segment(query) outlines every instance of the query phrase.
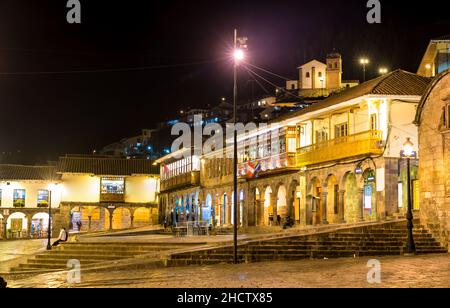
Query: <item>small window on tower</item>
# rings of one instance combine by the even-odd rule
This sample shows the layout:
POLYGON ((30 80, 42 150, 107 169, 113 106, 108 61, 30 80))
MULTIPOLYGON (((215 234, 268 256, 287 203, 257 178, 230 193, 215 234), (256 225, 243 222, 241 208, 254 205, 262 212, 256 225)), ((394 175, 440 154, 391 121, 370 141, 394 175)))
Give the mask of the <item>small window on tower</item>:
POLYGON ((335 62, 334 66, 337 70, 338 66, 338 64, 339 63, 335 62))
POLYGON ((318 77, 321 78, 322 76, 322 72, 318 72, 318 77))
POLYGON ((306 78, 310 78, 310 73, 308 71, 306 74, 306 78))

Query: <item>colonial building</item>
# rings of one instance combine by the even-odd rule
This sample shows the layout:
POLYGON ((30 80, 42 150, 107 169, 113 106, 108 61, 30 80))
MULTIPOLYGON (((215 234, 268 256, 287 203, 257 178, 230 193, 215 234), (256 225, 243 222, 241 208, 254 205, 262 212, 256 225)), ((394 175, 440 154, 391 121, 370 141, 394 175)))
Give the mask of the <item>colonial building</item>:
POLYGON ((431 40, 426 50, 421 62, 417 74, 428 77, 434 77, 450 68, 450 35, 445 36, 431 40))
POLYGON ((420 103, 416 118, 416 122, 419 126, 419 147, 420 155, 419 168, 420 184, 421 222, 427 225, 437 238, 444 244, 450 243, 450 69, 436 76, 428 88, 420 103))
POLYGON ((242 226, 268 226, 281 224, 288 218, 301 225, 312 225, 383 220, 402 211, 406 204, 403 196, 406 186, 402 182, 402 175, 405 171, 399 155, 403 144, 409 137, 417 146, 417 128, 413 123, 417 106, 430 80, 408 72, 398 70, 393 72, 333 95, 322 101, 274 120, 269 127, 261 128, 240 136, 238 153, 239 191, 237 207, 233 203, 233 175, 232 160, 225 150, 218 151, 202 156, 190 156, 179 161, 170 155, 157 161, 161 164, 161 212, 170 222, 201 221, 219 226, 233 225, 233 210, 238 210, 238 224, 242 226))
POLYGON ((2 235, 11 238, 20 237, 24 238, 45 236, 48 228, 48 206, 52 207, 53 229, 64 226, 71 230, 90 231, 121 229, 158 224, 158 203, 159 177, 157 170, 149 160, 133 159, 125 159, 103 156, 66 156, 60 158, 55 166, 45 166, 41 167, 5 165, 0 166, 1 194, 0 219, 2 219, 2 235))
POLYGON ((299 80, 290 80, 286 82, 286 90, 298 90, 298 95, 305 97, 324 97, 328 96, 332 93, 341 91, 344 89, 358 85, 360 81, 350 81, 342 80, 343 69, 342 68, 342 55, 336 52, 334 52, 327 55, 326 62, 325 64, 315 59, 308 62, 298 67, 299 73, 299 80))

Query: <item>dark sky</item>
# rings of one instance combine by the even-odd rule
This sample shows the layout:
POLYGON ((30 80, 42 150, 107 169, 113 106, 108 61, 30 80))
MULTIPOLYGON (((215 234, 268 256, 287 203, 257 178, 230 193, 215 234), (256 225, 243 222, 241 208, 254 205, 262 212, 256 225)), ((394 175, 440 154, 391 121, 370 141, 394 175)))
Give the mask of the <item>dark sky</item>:
MULTIPOLYGON (((382 0, 382 25, 371 25, 366 22, 366 0, 226 1, 124 1, 82 0, 82 25, 75 25, 66 23, 66 0, 0 0, 0 152, 13 153, 7 157, 12 161, 41 162, 65 153, 86 153, 121 138, 138 134, 141 128, 152 127, 156 122, 172 117, 181 108, 215 105, 222 96, 230 97, 232 86, 231 62, 227 57, 230 51, 233 29, 237 27, 241 34, 249 37, 249 62, 288 77, 296 78, 296 67, 304 61, 313 58, 324 59, 326 53, 334 48, 344 55, 344 79, 361 79, 361 71, 357 61, 363 55, 372 59, 369 74, 374 77, 379 66, 416 71, 429 39, 450 33, 450 18, 444 1, 420 1, 382 0), (101 72, 102 70, 140 68, 154 66, 169 66, 164 68, 101 72), (101 70, 94 73, 69 73, 69 71, 84 71, 101 70), (28 74, 10 74, 25 71, 28 74)), ((241 98, 249 98, 248 75, 242 71, 240 81, 241 98)))

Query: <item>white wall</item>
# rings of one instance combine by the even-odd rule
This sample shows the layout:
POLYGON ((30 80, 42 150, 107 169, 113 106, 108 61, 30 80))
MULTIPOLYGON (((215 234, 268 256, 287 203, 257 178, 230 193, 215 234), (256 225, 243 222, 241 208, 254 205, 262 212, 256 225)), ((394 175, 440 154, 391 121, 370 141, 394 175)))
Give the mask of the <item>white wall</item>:
POLYGON ((0 185, 0 189, 2 190, 2 194, 1 207, 4 208, 8 207, 11 208, 13 207, 13 197, 15 189, 25 189, 25 208, 37 208, 38 190, 52 190, 52 197, 51 204, 52 208, 58 208, 61 201, 61 185, 52 186, 51 182, 45 181, 22 181, 20 182, 2 182, 0 185))
POLYGON ((157 194, 159 187, 159 180, 156 178, 152 178, 145 176, 134 176, 126 178, 125 183, 125 202, 136 203, 143 203, 156 202, 157 194))
POLYGON ((70 175, 64 174, 62 178, 62 202, 99 202, 100 190, 100 178, 95 176, 85 175, 70 175))
POLYGON ((315 80, 315 89, 319 89, 326 88, 327 83, 326 82, 326 68, 327 68, 326 64, 322 63, 318 61, 312 61, 300 67, 299 72, 300 76, 299 77, 301 82, 299 87, 302 89, 312 89, 312 83, 313 77, 315 80), (310 78, 306 78, 306 74, 308 71, 310 74, 310 78), (315 68, 315 72, 313 76, 313 66, 315 68), (322 77, 318 77, 320 72, 322 73, 322 77), (323 79, 323 87, 322 84, 321 79, 323 79))
POLYGON ((409 137, 414 145, 414 150, 418 152, 418 127, 413 123, 416 113, 418 103, 409 103, 394 101, 390 102, 389 119, 390 134, 385 155, 387 157, 399 157, 404 144, 407 138, 409 137))

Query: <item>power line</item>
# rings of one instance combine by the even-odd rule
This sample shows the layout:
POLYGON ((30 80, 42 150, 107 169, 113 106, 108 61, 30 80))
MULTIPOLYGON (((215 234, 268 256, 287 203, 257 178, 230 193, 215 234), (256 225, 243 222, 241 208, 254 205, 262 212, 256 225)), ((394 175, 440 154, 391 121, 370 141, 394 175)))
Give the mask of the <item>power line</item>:
POLYGON ((244 66, 244 68, 260 78, 277 89, 281 90, 282 91, 288 95, 289 95, 296 98, 303 100, 303 98, 288 91, 283 88, 280 87, 266 79, 257 73, 246 66, 244 66))
POLYGON ((72 74, 79 74, 98 73, 121 72, 143 71, 148 70, 159 69, 172 68, 185 67, 206 64, 210 64, 219 62, 225 59, 223 58, 220 59, 205 61, 187 63, 173 64, 164 65, 148 66, 135 67, 129 68, 107 69, 83 70, 56 71, 40 71, 8 72, 0 72, 0 76, 28 75, 49 75, 72 74))
POLYGON ((261 67, 259 67, 250 63, 246 62, 244 62, 248 65, 252 67, 260 70, 267 73, 277 77, 281 79, 283 79, 286 81, 292 80, 290 79, 285 77, 278 74, 272 72, 261 67))
POLYGON ((251 71, 246 70, 247 72, 259 86, 265 93, 266 91, 266 94, 270 95, 270 91, 267 90, 257 79, 255 75, 250 72, 251 71))

